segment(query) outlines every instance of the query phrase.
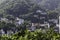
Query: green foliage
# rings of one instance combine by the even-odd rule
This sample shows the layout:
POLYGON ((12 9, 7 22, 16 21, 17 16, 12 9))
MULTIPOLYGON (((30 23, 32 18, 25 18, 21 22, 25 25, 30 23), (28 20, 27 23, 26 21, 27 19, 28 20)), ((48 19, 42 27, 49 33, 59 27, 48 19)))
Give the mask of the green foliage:
POLYGON ((60 40, 60 34, 58 33, 56 33, 52 30, 54 29, 49 29, 49 30, 45 32, 47 33, 43 33, 43 31, 38 29, 36 30, 33 32, 32 32, 28 30, 23 30, 13 35, 7 36, 9 35, 6 35, 0 36, 0 39, 3 40, 60 40))

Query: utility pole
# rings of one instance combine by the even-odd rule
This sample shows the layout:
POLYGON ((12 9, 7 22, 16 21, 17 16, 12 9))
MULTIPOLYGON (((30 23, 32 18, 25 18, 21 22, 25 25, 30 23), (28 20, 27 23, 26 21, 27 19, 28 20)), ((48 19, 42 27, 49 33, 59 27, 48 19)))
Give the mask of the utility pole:
POLYGON ((60 15, 59 17, 59 34, 60 32, 60 15))

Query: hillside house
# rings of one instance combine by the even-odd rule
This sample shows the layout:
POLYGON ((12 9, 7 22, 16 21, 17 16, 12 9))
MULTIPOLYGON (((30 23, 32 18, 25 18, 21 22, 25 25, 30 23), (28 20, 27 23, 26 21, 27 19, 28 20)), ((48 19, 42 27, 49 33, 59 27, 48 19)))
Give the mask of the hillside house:
POLYGON ((21 19, 17 17, 15 21, 16 26, 17 25, 21 25, 20 24, 24 23, 24 19, 21 19))
POLYGON ((46 12, 42 12, 41 10, 38 10, 32 14, 34 16, 31 19, 32 26, 31 26, 32 30, 35 30, 37 28, 39 29, 39 28, 49 28, 50 27, 48 22, 48 14, 46 12), (34 28, 35 28, 35 29, 34 28))

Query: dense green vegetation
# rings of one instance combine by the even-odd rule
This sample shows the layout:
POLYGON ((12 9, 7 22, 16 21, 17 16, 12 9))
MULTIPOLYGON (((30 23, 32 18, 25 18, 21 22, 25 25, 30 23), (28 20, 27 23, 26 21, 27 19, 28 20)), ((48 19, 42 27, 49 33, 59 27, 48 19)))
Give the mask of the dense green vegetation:
POLYGON ((7 30, 10 28, 14 27, 19 29, 19 32, 9 35, 7 34, 0 35, 0 40, 60 40, 60 34, 54 31, 53 31, 54 29, 53 28, 47 29, 48 30, 36 29, 35 31, 31 31, 26 28, 27 27, 26 25, 29 25, 28 23, 25 22, 25 23, 19 26, 19 27, 16 27, 15 24, 12 23, 12 24, 11 23, 6 23, 6 22, 0 22, 0 28, 5 28, 7 30), (20 28, 20 27, 24 27, 24 31, 23 28, 20 28), (19 28, 20 28, 20 29, 19 28))
POLYGON ((51 29, 47 30, 49 31, 44 32, 41 30, 36 30, 32 32, 28 30, 22 30, 19 32, 15 34, 8 36, 9 35, 4 35, 0 36, 0 40, 60 40, 60 34, 55 32, 51 29))

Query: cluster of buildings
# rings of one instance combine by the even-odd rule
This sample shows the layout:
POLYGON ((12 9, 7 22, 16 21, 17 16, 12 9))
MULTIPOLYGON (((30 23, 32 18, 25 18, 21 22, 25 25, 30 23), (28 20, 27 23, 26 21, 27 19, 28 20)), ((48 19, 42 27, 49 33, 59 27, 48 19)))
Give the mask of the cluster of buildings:
POLYGON ((55 13, 49 14, 44 11, 38 10, 36 10, 33 14, 32 13, 30 18, 31 24, 31 30, 40 29, 45 29, 54 28, 54 31, 59 32, 59 18, 58 13, 55 13))
POLYGON ((21 24, 24 23, 24 19, 21 19, 17 17, 14 20, 12 18, 11 19, 8 19, 8 18, 2 18, 0 19, 0 22, 4 22, 9 25, 9 24, 12 24, 13 26, 9 28, 9 27, 7 27, 6 26, 1 28, 0 28, 0 35, 7 34, 7 35, 11 35, 11 34, 17 33, 19 30, 18 30, 18 26, 21 24), (14 27, 14 25, 17 25, 14 27), (13 24, 15 24, 13 25, 13 24))
MULTIPOLYGON (((54 28, 54 31, 59 32, 60 32, 59 29, 60 31, 59 27, 60 29, 59 24, 59 18, 58 13, 54 13, 50 14, 46 13, 46 12, 39 9, 40 10, 36 10, 36 11, 32 13, 30 17, 28 17, 31 22, 31 24, 28 28, 29 30, 34 31, 36 29, 44 29, 42 30, 46 29, 44 30, 51 28, 51 27, 54 28)), ((25 20, 23 19, 21 19, 17 17, 16 18, 12 19, 14 18, 1 18, 0 20, 4 21, 8 23, 13 23, 17 26, 23 23, 24 23, 25 20), (13 21, 12 22, 12 20, 13 20, 13 21)), ((8 30, 7 33, 8 35, 14 33, 12 30, 8 30)), ((0 34, 5 34, 3 29, 1 29, 0 32, 0 34)), ((17 32, 16 28, 12 28, 16 31, 17 32)))

